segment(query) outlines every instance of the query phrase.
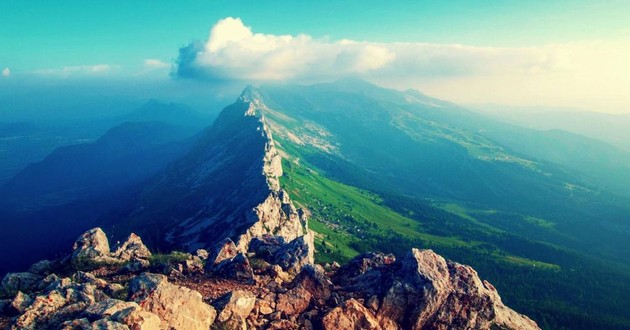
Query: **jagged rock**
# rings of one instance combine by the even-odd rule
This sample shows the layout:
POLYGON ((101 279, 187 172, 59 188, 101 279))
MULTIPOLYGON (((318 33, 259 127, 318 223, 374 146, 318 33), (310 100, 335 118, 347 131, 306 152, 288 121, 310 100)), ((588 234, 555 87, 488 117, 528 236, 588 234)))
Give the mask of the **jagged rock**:
POLYGON ((266 234, 259 237, 255 237, 250 241, 249 246, 249 250, 255 253, 257 257, 262 258, 268 261, 272 261, 274 254, 280 249, 282 245, 286 244, 285 240, 283 237, 266 234))
POLYGON ((92 326, 89 320, 85 318, 80 318, 82 319, 69 320, 62 323, 60 327, 61 330, 79 330, 88 329, 92 326))
POLYGON ((33 302, 25 311, 25 312, 18 317, 15 323, 12 327, 12 329, 35 329, 46 328, 49 321, 55 317, 55 313, 68 301, 57 291, 52 291, 45 295, 41 295, 36 297, 33 302))
POLYGON ((310 292, 305 289, 300 287, 296 287, 284 293, 279 294, 276 303, 276 310, 285 314, 286 315, 298 315, 305 311, 309 307, 312 296, 310 292))
POLYGON ((169 329, 172 327, 178 329, 202 329, 207 330, 215 320, 216 312, 213 307, 204 303, 199 292, 168 283, 166 276, 157 274, 144 273, 131 280, 130 285, 131 299, 136 302, 145 310, 156 314, 162 321, 162 327, 169 329))
POLYGON ((396 329, 400 328, 417 329, 446 329, 450 328, 473 329, 487 329, 493 326, 508 329, 538 329, 536 323, 504 306, 494 288, 480 280, 476 272, 470 267, 446 260, 432 251, 414 249, 394 263, 381 263, 382 257, 374 254, 369 258, 361 256, 351 262, 347 268, 340 268, 347 277, 341 278, 336 274, 337 280, 346 284, 346 289, 368 297, 376 295, 382 298, 375 316, 383 329, 396 329))
POLYGON ((252 292, 241 290, 236 290, 226 294, 215 302, 214 305, 218 312, 217 321, 225 322, 231 318, 236 317, 243 319, 247 318, 253 310, 256 303, 256 297, 252 292))
POLYGON ((108 286, 108 282, 102 279, 97 278, 94 274, 88 272, 78 271, 73 275, 72 280, 77 283, 87 283, 95 285, 97 288, 102 289, 108 286))
POLYGON ((281 266, 277 265, 271 265, 268 269, 269 274, 274 280, 275 281, 280 284, 285 282, 289 282, 291 280, 291 276, 283 270, 281 266))
POLYGON ((156 314, 143 310, 139 307, 138 305, 136 309, 135 307, 125 309, 117 312, 111 316, 111 319, 126 325, 133 330, 150 330, 159 329, 161 324, 161 320, 156 314))
POLYGON ((10 304, 10 307, 13 311, 14 312, 18 313, 22 313, 32 304, 33 300, 29 295, 25 294, 20 291, 18 291, 18 292, 10 304))
POLYGON ((89 307, 85 309, 84 313, 86 318, 93 320, 100 319, 106 317, 111 316, 118 312, 131 308, 140 308, 140 306, 134 302, 128 302, 116 299, 112 299, 110 298, 90 305, 89 307))
POLYGON ((232 259, 238 254, 238 250, 236 246, 232 240, 228 238, 223 239, 209 255, 207 259, 206 266, 207 269, 211 270, 220 263, 226 260, 232 259))
POLYGON ((120 261, 112 257, 110 251, 109 242, 105 234, 101 228, 95 228, 85 232, 79 236, 75 242, 72 249, 71 262, 77 269, 81 269, 95 265, 104 264, 115 264, 120 263, 120 261))
POLYGON ((290 273, 297 274, 303 266, 314 263, 314 255, 313 238, 311 233, 301 236, 286 244, 281 246, 279 250, 274 253, 273 263, 280 265, 284 270, 290 273))
MULTIPOLYGON (((306 224, 301 221, 297 211, 293 205, 287 193, 283 190, 275 190, 270 192, 269 196, 260 204, 254 208, 253 213, 247 213, 248 221, 251 225, 246 232, 240 235, 236 241, 236 245, 240 251, 247 251, 253 238, 267 235, 271 235, 281 237, 286 241, 291 241, 305 234, 306 224)), ((277 176, 267 176, 267 179, 277 180, 277 176)))
POLYGON ((221 277, 226 278, 233 279, 249 283, 253 283, 254 273, 249 260, 244 253, 239 253, 234 257, 230 259, 224 260, 213 268, 213 273, 221 277))
POLYGON ((375 294, 368 299, 366 303, 366 307, 370 309, 373 312, 377 312, 379 308, 380 305, 378 297, 375 294))
POLYGON ((272 321, 266 329, 271 330, 295 330, 300 329, 299 325, 293 322, 286 320, 282 319, 280 320, 276 320, 272 321))
POLYGON ((144 244, 139 236, 133 233, 131 233, 127 239, 123 243, 116 247, 115 251, 113 254, 114 257, 124 261, 128 261, 134 259, 147 259, 152 255, 148 248, 144 244))
POLYGON ((202 260, 206 260, 209 258, 209 254, 207 250, 203 249, 197 249, 194 254, 202 260))
POLYGON ((53 261, 47 260, 42 260, 33 264, 28 270, 29 273, 31 273, 43 276, 49 275, 51 273, 53 268, 55 264, 53 261))
POLYGON ((37 284, 36 289, 42 291, 44 290, 52 284, 55 283, 60 280, 59 276, 53 273, 48 275, 44 278, 37 284))
POLYGON ((330 280, 324 273, 324 271, 321 266, 309 264, 303 267, 301 272, 296 276, 291 284, 292 287, 299 287, 304 289, 311 293, 313 298, 317 300, 327 301, 330 298, 333 284, 330 280))
POLYGON ((0 296, 10 298, 14 296, 18 291, 29 292, 36 288, 39 282, 42 278, 42 276, 34 274, 27 272, 22 272, 18 273, 7 273, 0 284, 0 296))
POLYGON ((199 257, 195 255, 191 255, 189 258, 184 261, 183 265, 183 269, 184 273, 188 274, 197 273, 202 273, 204 269, 204 265, 202 259, 199 257))
POLYGON ((338 269, 333 278, 335 282, 344 285, 349 285, 359 276, 373 269, 379 269, 393 264, 396 259, 394 255, 388 254, 370 252, 359 255, 343 266, 338 269))
POLYGON ((75 242, 72 249, 73 249, 72 257, 75 258, 82 257, 90 259, 95 257, 110 256, 110 251, 109 242, 105 234, 101 228, 94 228, 87 231, 80 235, 75 242))
POLYGON ((274 311, 270 302, 265 300, 259 299, 257 299, 256 302, 255 308, 260 314, 264 315, 268 315, 274 312, 274 311))
POLYGON ((382 329, 377 320, 372 313, 357 301, 354 299, 349 299, 340 306, 333 309, 324 316, 322 320, 322 325, 323 329, 328 330, 346 329, 349 330, 378 330, 382 329))

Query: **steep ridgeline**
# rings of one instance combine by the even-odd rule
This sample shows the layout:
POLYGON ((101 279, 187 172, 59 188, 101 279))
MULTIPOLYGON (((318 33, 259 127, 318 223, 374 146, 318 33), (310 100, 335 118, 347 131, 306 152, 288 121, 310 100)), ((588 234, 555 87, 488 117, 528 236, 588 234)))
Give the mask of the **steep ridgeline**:
MULTIPOLYGON (((253 89, 247 88, 235 103, 225 109, 189 154, 162 173, 144 190, 136 207, 124 221, 119 222, 119 227, 126 230, 130 227, 149 237, 152 245, 169 248, 176 247, 192 251, 201 248, 212 248, 227 238, 232 239, 239 251, 246 252, 252 237, 276 236, 288 243, 307 234, 306 215, 294 207, 287 193, 280 188, 279 178, 282 174, 281 160, 261 109, 263 105, 259 102, 253 89)), ((306 241, 313 240, 307 235, 306 241)))

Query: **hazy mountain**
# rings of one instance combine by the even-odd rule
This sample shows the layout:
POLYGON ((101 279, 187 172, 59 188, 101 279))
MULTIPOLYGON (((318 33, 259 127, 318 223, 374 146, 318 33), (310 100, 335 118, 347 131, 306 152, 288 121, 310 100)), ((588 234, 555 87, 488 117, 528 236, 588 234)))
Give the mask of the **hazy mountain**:
POLYGON ((494 105, 487 105, 485 106, 475 106, 470 108, 474 110, 506 123, 510 123, 519 126, 541 130, 549 130, 560 129, 600 140, 630 152, 630 115, 626 114, 611 114, 591 112, 576 110, 569 111, 565 109, 553 109, 533 107, 528 108, 524 108, 494 105))
POLYGON ((0 233, 4 247, 0 254, 3 271, 33 261, 26 258, 15 259, 14 254, 18 249, 33 258, 41 258, 53 255, 61 247, 65 246, 79 233, 92 225, 110 209, 124 204, 135 194, 142 183, 167 165, 185 154, 195 140, 191 135, 190 128, 158 122, 136 122, 122 124, 110 130, 95 142, 62 147, 54 151, 40 162, 30 165, 0 187, 0 215, 2 220, 0 233), (40 249, 44 241, 48 249, 40 249))
MULTIPOLYGON (((214 120, 214 115, 201 113, 185 105, 154 100, 149 100, 139 107, 131 110, 123 108, 116 111, 99 109, 101 107, 82 109, 82 112, 94 112, 91 116, 87 118, 61 121, 48 119, 43 121, 37 117, 31 122, 12 122, 0 123, 0 184, 9 179, 30 164, 41 161, 44 157, 57 148, 74 144, 91 142, 97 139, 111 128, 125 122, 150 121, 159 121, 188 128, 191 134, 201 129, 214 120)), ((55 113, 55 108, 51 106, 48 110, 55 113)), ((109 103, 105 103, 106 108, 109 103)))

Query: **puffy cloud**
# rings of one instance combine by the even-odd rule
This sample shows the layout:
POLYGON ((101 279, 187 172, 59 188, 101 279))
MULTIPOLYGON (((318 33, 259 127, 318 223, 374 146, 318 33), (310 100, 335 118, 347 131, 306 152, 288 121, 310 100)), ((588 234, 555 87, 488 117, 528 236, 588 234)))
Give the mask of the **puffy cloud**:
POLYGON ((231 17, 219 21, 211 30, 210 36, 206 43, 192 43, 180 49, 176 72, 178 76, 185 77, 226 80, 272 80, 324 78, 357 73, 365 73, 383 68, 396 59, 396 55, 386 47, 373 44, 346 40, 334 42, 313 39, 309 36, 301 34, 296 36, 253 33, 250 27, 245 26, 240 19, 231 17))
POLYGON ((2 76, 5 77, 9 77, 11 73, 10 69, 7 67, 5 67, 2 71, 2 76))
POLYGON ((46 69, 42 69, 33 71, 34 74, 48 76, 66 77, 77 76, 101 76, 110 74, 121 67, 117 65, 101 64, 97 64, 95 65, 67 66, 60 68, 46 69))
POLYGON ((546 49, 481 47, 419 43, 374 43, 349 40, 331 41, 327 39, 314 39, 310 36, 301 34, 296 36, 255 33, 238 18, 229 17, 221 20, 212 27, 208 40, 204 43, 194 42, 180 49, 180 53, 177 63, 176 74, 182 77, 217 79, 252 80, 271 80, 333 78, 346 75, 389 77, 427 77, 462 76, 494 73, 507 71, 517 73, 544 72, 556 69, 556 63, 553 54, 546 49))
POLYGON ((384 43, 348 40, 317 39, 307 35, 279 35, 255 33, 239 19, 229 17, 215 23, 206 42, 194 42, 180 49, 173 76, 205 80, 241 80, 250 81, 287 80, 302 82, 325 81, 348 75, 362 77, 390 87, 403 88, 416 87, 435 96, 462 103, 477 103, 492 102, 516 105, 540 105, 584 107, 601 111, 628 111, 630 82, 627 78, 630 74, 630 40, 589 41, 533 47, 485 47, 454 44, 409 43, 399 42, 384 43))

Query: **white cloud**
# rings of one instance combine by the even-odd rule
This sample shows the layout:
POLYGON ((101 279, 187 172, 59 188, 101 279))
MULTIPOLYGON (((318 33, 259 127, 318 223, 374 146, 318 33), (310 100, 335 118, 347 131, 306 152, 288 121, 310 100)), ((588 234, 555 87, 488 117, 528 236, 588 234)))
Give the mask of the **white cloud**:
POLYGON ((436 96, 458 102, 488 102, 518 105, 552 105, 597 108, 601 111, 615 111, 630 105, 630 60, 630 40, 595 41, 519 48, 470 46, 454 44, 405 43, 401 42, 385 43, 345 40, 316 39, 306 35, 279 35, 255 33, 239 19, 227 17, 213 25, 206 43, 193 43, 181 49, 176 65, 175 75, 186 78, 214 80, 244 80, 248 81, 289 80, 307 82, 329 80, 348 75, 359 76, 387 86, 405 88, 416 87, 436 96))
POLYGON ((9 77, 11 73, 10 68, 6 67, 2 70, 2 76, 7 77, 9 77))
POLYGON ((153 69, 159 69, 171 67, 169 66, 171 65, 158 59, 145 59, 144 61, 144 65, 146 68, 153 69))
POLYGON ((121 67, 117 65, 101 64, 97 64, 95 65, 67 66, 60 68, 46 69, 42 69, 33 71, 34 74, 48 76, 66 77, 77 76, 101 76, 108 75, 114 72, 121 67))

